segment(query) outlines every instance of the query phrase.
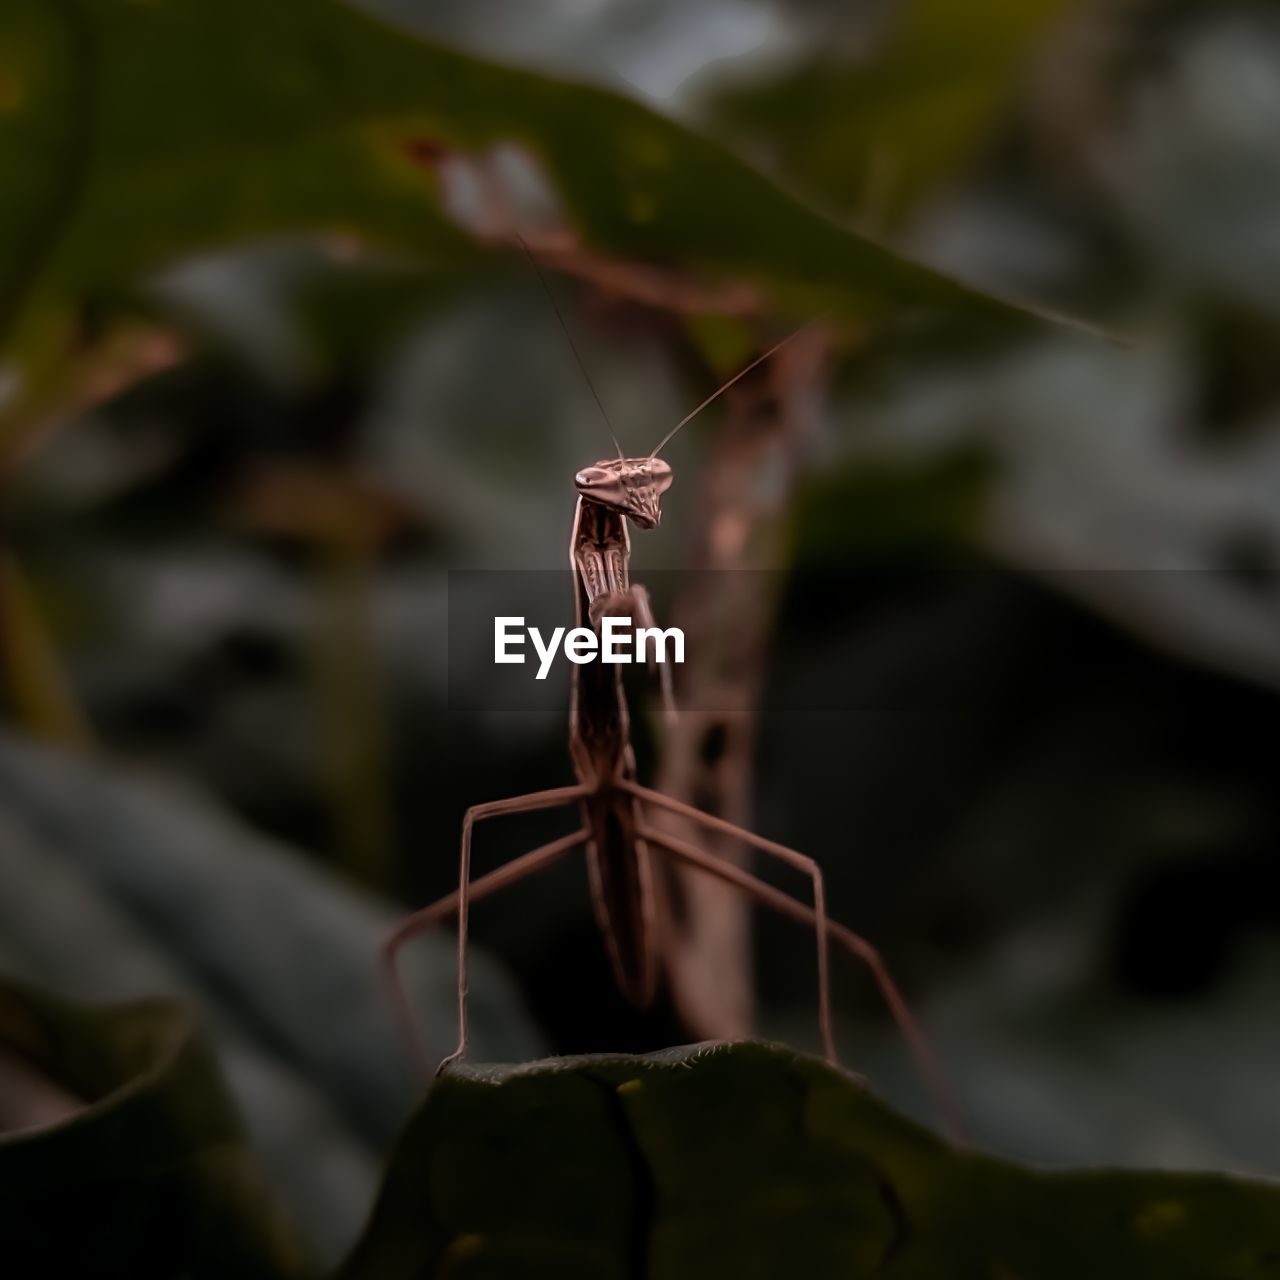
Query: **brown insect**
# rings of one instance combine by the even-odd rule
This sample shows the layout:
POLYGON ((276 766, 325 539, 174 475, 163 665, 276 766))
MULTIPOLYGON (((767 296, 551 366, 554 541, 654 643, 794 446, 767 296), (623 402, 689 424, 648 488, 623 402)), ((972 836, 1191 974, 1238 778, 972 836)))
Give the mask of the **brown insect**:
MULTIPOLYGON (((467 1041, 467 941, 470 904, 524 879, 579 850, 585 851, 595 911, 621 992, 637 1006, 645 1007, 654 998, 663 957, 656 907, 655 859, 664 858, 725 881, 761 904, 814 930, 817 944, 818 1016, 826 1057, 837 1062, 830 1002, 828 943, 834 940, 868 966, 929 1087, 957 1134, 962 1130, 956 1109, 927 1042, 874 946, 827 915, 822 871, 812 858, 642 785, 637 776, 620 668, 592 662, 574 666, 569 721, 569 751, 577 783, 471 806, 462 820, 459 889, 406 918, 386 940, 382 958, 397 1010, 421 1056, 396 961, 399 950, 410 938, 453 915, 457 915, 458 1045, 437 1067, 438 1072, 464 1055, 467 1041), (576 830, 471 881, 471 849, 474 824, 492 818, 576 805, 580 820, 576 830), (725 834, 806 874, 812 883, 812 907, 691 843, 655 828, 645 815, 655 809, 678 814, 707 831, 725 834)), ((603 458, 574 477, 578 497, 569 545, 577 625, 598 628, 601 617, 628 616, 646 627, 653 623, 645 587, 630 580, 630 523, 641 529, 653 529, 661 520, 660 498, 673 481, 672 468, 657 455, 680 428, 742 377, 799 335, 797 331, 746 366, 675 426, 649 456, 603 458)))

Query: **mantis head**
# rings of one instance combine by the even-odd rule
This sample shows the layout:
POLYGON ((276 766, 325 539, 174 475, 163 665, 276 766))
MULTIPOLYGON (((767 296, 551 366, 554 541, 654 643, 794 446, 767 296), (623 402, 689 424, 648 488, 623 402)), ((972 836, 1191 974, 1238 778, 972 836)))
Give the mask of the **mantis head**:
POLYGON ((673 474, 670 465, 659 457, 615 458, 600 461, 580 471, 575 477, 575 488, 584 499, 627 516, 640 528, 651 529, 660 523, 661 515, 659 499, 672 482, 673 474))

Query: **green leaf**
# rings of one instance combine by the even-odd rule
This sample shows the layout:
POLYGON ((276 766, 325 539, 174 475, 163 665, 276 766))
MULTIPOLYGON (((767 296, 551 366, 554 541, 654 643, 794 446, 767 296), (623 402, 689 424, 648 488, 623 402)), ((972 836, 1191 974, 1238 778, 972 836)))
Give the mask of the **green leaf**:
POLYGON ((5 1128, 0 1133, 0 1231, 6 1274, 88 1277, 237 1277, 266 1280, 310 1274, 246 1145, 214 1060, 180 1006, 160 1000, 102 1009, 73 1003, 13 982, 0 981, 0 1054, 5 1065, 5 1128), (23 1099, 31 1099, 31 1124, 23 1124, 23 1099))
POLYGON ((957 174, 991 135, 1039 41, 1071 5, 1071 0, 976 0, 962 5, 950 0, 913 0, 893 8, 894 26, 884 44, 866 59, 824 50, 763 84, 755 77, 741 85, 721 73, 705 95, 709 117, 725 130, 767 148, 781 173, 839 214, 893 224, 957 174))
POLYGON ((345 1280, 399 1280, 403 1277, 661 1277, 665 1280, 772 1280, 779 1276, 881 1280, 1063 1280, 1158 1277, 1162 1280, 1259 1280, 1280 1275, 1280 1187, 1220 1175, 1104 1170, 1043 1173, 951 1146, 879 1104, 855 1079, 820 1062, 774 1046, 746 1043, 675 1050, 645 1058, 589 1057, 510 1068, 467 1068, 439 1080, 403 1134, 367 1232, 343 1273, 345 1280))
MULTIPOLYGON (((73 756, 0 733, 0 967, 32 983, 97 1003, 117 1003, 156 993, 175 997, 196 1010, 226 1069, 230 1089, 269 1177, 307 1240, 328 1258, 341 1258, 360 1228, 383 1153, 422 1093, 421 1076, 405 1045, 377 966, 378 947, 406 908, 354 890, 294 849, 254 833, 206 798, 91 757, 73 756)), ((454 1047, 456 946, 442 931, 422 937, 402 953, 401 971, 426 1053, 437 1059, 454 1047)), ((541 1041, 511 982, 489 956, 477 950, 470 968, 471 1039, 489 1057, 528 1058, 538 1054, 541 1041)))
POLYGON ((478 247, 442 213, 435 174, 416 157, 426 146, 481 153, 500 143, 519 144, 540 161, 574 228, 592 250, 655 260, 710 277, 754 282, 798 307, 856 316, 919 309, 1006 321, 1026 314, 879 247, 818 215, 719 146, 617 94, 504 67, 411 38, 333 0, 8 0, 0 14, 0 162, 6 195, 0 218, 0 332, 27 363, 53 360, 70 337, 73 307, 108 295, 184 254, 284 233, 337 233, 376 245, 458 261, 478 247))
POLYGON ((22 727, 34 736, 73 749, 85 749, 92 741, 91 731, 77 703, 52 642, 40 605, 17 558, 0 544, 0 677, 0 689, 22 727))

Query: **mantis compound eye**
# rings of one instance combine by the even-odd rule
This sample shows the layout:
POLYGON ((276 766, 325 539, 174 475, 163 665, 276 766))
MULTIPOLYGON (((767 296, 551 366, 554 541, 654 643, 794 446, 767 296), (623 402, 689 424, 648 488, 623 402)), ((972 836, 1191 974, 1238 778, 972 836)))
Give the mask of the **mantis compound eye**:
POLYGON ((575 487, 581 495, 606 506, 620 506, 626 502, 627 495, 621 478, 616 471, 599 466, 592 466, 584 469, 575 475, 575 487))
POLYGON ((663 493, 670 487, 673 477, 672 469, 667 462, 659 458, 654 458, 647 461, 649 481, 655 494, 659 495, 663 493))

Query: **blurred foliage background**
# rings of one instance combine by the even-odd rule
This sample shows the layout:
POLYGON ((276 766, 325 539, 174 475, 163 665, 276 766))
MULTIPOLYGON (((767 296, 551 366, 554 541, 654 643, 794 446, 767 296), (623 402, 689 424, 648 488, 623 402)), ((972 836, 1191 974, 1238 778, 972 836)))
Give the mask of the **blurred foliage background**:
MULTIPOLYGON (((175 989, 201 1004, 271 1170, 323 1250, 336 1257, 365 1214, 378 1158, 416 1091, 377 988, 377 940, 396 913, 450 889, 465 805, 568 781, 562 706, 514 714, 486 701, 486 665, 448 651, 448 570, 561 567, 579 467, 612 450, 513 226, 529 234, 623 443, 644 450, 751 354, 815 313, 832 322, 804 357, 762 374, 676 440, 664 527, 635 541, 637 574, 717 563, 704 516, 728 474, 760 540, 742 560, 774 584, 741 679, 758 708, 729 791, 761 832, 812 853, 828 871, 833 912, 878 942, 919 1008, 986 1147, 1045 1163, 1116 1162, 1280 1172, 1280 1119, 1269 1103, 1277 1066, 1280 610, 1280 7, 1260 0, 844 0, 476 0, 468 6, 392 0, 365 6, 386 28, 332 3, 9 3, 0 19, 0 332, 4 333, 0 601, 5 737, 0 754, 0 962, 24 977, 94 998, 175 989), (1124 343, 1024 314, 994 297, 1091 319, 1124 343), (867 234, 946 274, 877 251, 867 234)), ((638 1015, 614 995, 579 867, 477 910, 476 1055, 512 1061, 544 1050, 647 1049, 691 1037, 669 1001, 638 1015)), ((794 930, 759 921, 753 950, 760 1030, 813 1046, 811 950, 794 930)), ((848 1059, 888 1099, 925 1113, 896 1035, 865 986, 842 966, 840 1038, 848 1059)), ((433 1048, 448 1046, 452 948, 437 938, 414 948, 413 981, 433 1048)), ((485 840, 488 863, 536 844, 544 824, 520 819, 485 840)))

